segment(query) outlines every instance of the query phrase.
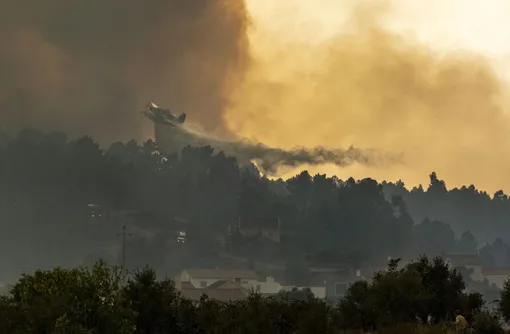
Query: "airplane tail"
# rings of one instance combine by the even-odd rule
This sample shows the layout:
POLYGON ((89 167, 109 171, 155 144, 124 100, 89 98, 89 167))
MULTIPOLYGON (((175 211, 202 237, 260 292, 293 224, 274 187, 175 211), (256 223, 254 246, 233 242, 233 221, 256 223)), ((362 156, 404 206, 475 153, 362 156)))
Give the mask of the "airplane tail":
POLYGON ((182 113, 178 118, 178 119, 180 123, 184 123, 186 119, 186 113, 182 113))

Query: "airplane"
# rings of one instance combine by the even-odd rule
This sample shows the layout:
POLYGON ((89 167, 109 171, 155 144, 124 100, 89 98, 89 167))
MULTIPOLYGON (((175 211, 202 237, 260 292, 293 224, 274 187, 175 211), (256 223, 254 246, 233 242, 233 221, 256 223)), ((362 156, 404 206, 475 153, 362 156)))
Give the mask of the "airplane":
POLYGON ((175 125, 173 124, 160 115, 151 113, 146 111, 142 111, 141 113, 146 117, 155 123, 158 124, 173 126, 175 125))
POLYGON ((151 120, 156 123, 165 125, 174 126, 185 123, 186 118, 186 113, 182 113, 181 115, 177 116, 173 115, 168 109, 161 108, 154 103, 150 101, 147 105, 147 111, 141 111, 145 116, 151 120))

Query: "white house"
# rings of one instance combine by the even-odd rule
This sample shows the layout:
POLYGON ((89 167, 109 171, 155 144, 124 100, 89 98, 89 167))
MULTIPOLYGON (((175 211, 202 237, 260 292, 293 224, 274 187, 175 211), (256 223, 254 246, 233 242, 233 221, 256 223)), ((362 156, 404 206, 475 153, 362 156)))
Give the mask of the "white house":
POLYGON ((493 284, 499 288, 501 290, 504 286, 505 281, 510 278, 510 268, 482 268, 482 272, 485 279, 486 278, 489 283, 489 284, 493 284))
MULTIPOLYGON (((184 286, 189 285, 196 289, 205 289, 211 287, 219 282, 232 281, 244 289, 265 295, 277 294, 281 291, 291 291, 295 286, 283 286, 272 277, 268 277, 262 280, 255 271, 246 269, 186 269, 176 278, 175 282, 178 289, 180 289, 184 286)), ((326 286, 313 286, 315 287, 295 287, 299 289, 309 288, 317 298, 326 298, 326 286)))
POLYGON ((263 294, 264 295, 271 294, 275 294, 279 292, 283 289, 283 286, 272 277, 268 277, 263 281, 259 281, 255 283, 250 286, 247 286, 249 289, 257 293, 263 294))
POLYGON ((263 295, 271 295, 276 294, 280 292, 290 291, 295 288, 299 290, 310 289, 316 298, 320 298, 322 299, 326 297, 326 287, 322 286, 302 287, 290 285, 283 285, 274 279, 275 278, 270 276, 263 280, 253 283, 245 284, 244 287, 254 292, 259 293, 263 295))
POLYGON ((189 283, 196 288, 206 288, 218 281, 232 281, 242 286, 249 286, 256 285, 259 281, 259 277, 255 271, 246 269, 187 269, 183 270, 179 278, 179 283, 189 283))
POLYGON ((444 256, 444 258, 446 263, 452 268, 457 268, 464 267, 468 269, 468 270, 472 270, 471 279, 474 281, 483 281, 485 277, 482 271, 482 264, 478 254, 448 254, 444 256))

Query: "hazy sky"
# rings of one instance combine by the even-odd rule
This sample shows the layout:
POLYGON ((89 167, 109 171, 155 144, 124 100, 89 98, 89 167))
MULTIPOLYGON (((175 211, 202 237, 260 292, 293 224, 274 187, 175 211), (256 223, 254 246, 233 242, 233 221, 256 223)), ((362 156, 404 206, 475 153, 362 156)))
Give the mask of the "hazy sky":
MULTIPOLYGON (((429 46, 439 50, 457 50, 461 48, 472 50, 509 65, 510 61, 510 37, 508 17, 510 13, 510 2, 503 0, 491 0, 487 1, 475 0, 389 0, 384 2, 392 4, 387 9, 384 26, 392 28, 396 33, 414 35, 429 46)), ((322 41, 341 33, 346 22, 351 14, 355 4, 365 4, 365 6, 375 6, 384 1, 350 0, 283 0, 279 1, 263 0, 246 0, 247 6, 254 22, 251 37, 271 35, 270 40, 311 42, 315 40, 322 41)), ((254 49, 259 49, 255 44, 254 49)))
POLYGON ((334 173, 342 177, 354 176, 396 179, 401 178, 409 184, 427 183, 428 175, 433 169, 452 186, 470 183, 491 191, 501 188, 510 190, 510 120, 507 115, 508 103, 507 86, 501 82, 510 78, 510 2, 503 0, 402 0, 388 1, 330 0, 246 0, 253 23, 250 33, 251 52, 255 59, 243 85, 233 94, 233 103, 225 116, 227 124, 237 134, 272 145, 286 147, 323 145, 329 147, 352 145, 384 149, 403 153, 405 164, 382 170, 353 167, 340 170, 333 167, 311 168, 314 172, 334 173))

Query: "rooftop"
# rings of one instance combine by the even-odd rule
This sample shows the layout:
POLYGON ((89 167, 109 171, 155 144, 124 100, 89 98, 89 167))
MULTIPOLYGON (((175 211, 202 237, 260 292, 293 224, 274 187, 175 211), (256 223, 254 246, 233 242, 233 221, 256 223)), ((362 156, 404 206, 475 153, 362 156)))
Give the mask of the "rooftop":
POLYGON ((444 259, 449 261, 453 266, 479 266, 482 264, 478 254, 446 254, 445 256, 444 254, 444 259))
POLYGON ((199 301, 202 295, 206 295, 208 298, 213 299, 220 301, 225 302, 240 300, 245 299, 248 294, 247 290, 231 282, 223 280, 225 281, 219 281, 213 284, 208 287, 203 289, 199 289, 195 288, 190 284, 183 284, 182 289, 180 290, 183 297, 188 298, 194 301, 199 301))
POLYGON ((188 269, 184 271, 186 271, 191 277, 199 279, 200 278, 225 279, 259 279, 258 275, 255 271, 247 269, 188 269))

